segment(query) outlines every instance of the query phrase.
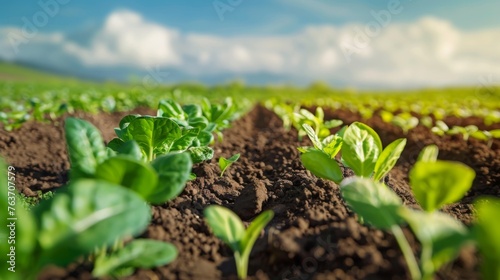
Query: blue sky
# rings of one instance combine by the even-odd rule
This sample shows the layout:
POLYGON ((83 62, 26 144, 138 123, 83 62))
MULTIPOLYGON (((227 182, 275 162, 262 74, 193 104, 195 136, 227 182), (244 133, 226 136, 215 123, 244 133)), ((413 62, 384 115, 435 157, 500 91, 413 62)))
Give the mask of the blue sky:
POLYGON ((479 1, 456 0, 452 1, 410 0, 359 1, 305 0, 222 0, 210 1, 194 0, 110 1, 42 0, 38 1, 5 1, 0 12, 0 35, 4 36, 0 44, 0 58, 45 65, 49 68, 64 71, 77 68, 76 74, 113 73, 110 78, 119 78, 133 72, 140 73, 151 67, 164 68, 173 73, 172 82, 189 79, 211 82, 222 82, 236 77, 255 83, 294 82, 305 84, 315 80, 325 80, 329 83, 362 87, 401 87, 401 83, 390 78, 395 73, 405 72, 404 80, 424 72, 427 66, 437 70, 443 79, 423 78, 408 84, 412 86, 447 85, 462 81, 471 84, 482 76, 499 74, 486 62, 500 60, 498 48, 489 38, 499 34, 500 24, 498 17, 500 2, 495 0, 479 1), (55 15, 49 18, 47 24, 38 28, 34 39, 30 38, 12 54, 12 34, 21 34, 27 18, 33 24, 35 15, 43 10, 42 2, 52 8, 57 5, 55 15), (367 32, 366 27, 375 20, 374 14, 387 11, 390 4, 397 4, 399 12, 390 14, 390 18, 373 36, 369 35, 369 43, 346 56, 344 42, 355 42, 356 36, 367 32), (122 51, 123 56, 116 56, 113 49, 132 38, 140 42, 142 33, 148 33, 151 44, 158 43, 157 49, 141 44, 122 51), (428 52, 433 59, 422 62, 420 70, 411 71, 413 58, 428 52), (228 65, 222 51, 226 46, 234 63, 241 66, 228 65), (99 50, 104 57, 104 63, 91 60, 99 50), (154 57, 147 58, 147 52, 164 57, 155 65, 154 57), (281 60, 297 55, 297 61, 287 64, 281 60), (392 41, 401 48, 392 50, 387 46, 392 41), (321 71, 316 69, 313 64, 326 62, 321 71), (468 64, 484 65, 472 71, 468 64), (214 7, 229 8, 223 14, 214 7), (44 49, 62 52, 48 55, 44 49), (377 56, 385 56, 385 61, 376 61, 377 56), (468 45, 473 37, 477 44, 468 45), (274 65, 265 63, 276 60, 274 65), (280 58, 280 52, 288 55, 280 58), (210 64, 216 70, 212 74, 210 64), (293 49, 288 47, 296 43, 293 49))
MULTIPOLYGON (((339 25, 355 22, 363 22, 371 19, 369 10, 378 10, 386 8, 388 1, 377 0, 373 1, 305 0, 232 0, 236 2, 241 1, 233 11, 224 14, 224 21, 220 20, 213 6, 216 1, 204 0, 152 0, 148 1, 130 0, 119 0, 101 1, 97 0, 81 1, 73 0, 63 6, 61 15, 53 18, 45 28, 48 31, 73 31, 79 28, 92 27, 101 24, 107 15, 118 9, 130 9, 146 16, 149 20, 186 31, 233 35, 242 32, 249 34, 277 34, 296 31, 306 25, 317 24, 332 24, 339 25)), ((395 21, 412 21, 424 16, 433 16, 450 21, 456 26, 462 29, 470 30, 500 26, 498 15, 500 8, 500 1, 493 0, 477 1, 464 0, 442 1, 420 0, 402 0, 401 3, 406 9, 405 13, 395 18, 395 21)), ((40 9, 37 1, 5 1, 0 12, 0 26, 22 26, 21 17, 32 15, 40 9)), ((231 3, 227 0, 222 0, 221 3, 231 3)), ((41 0, 45 3, 50 2, 41 0)))

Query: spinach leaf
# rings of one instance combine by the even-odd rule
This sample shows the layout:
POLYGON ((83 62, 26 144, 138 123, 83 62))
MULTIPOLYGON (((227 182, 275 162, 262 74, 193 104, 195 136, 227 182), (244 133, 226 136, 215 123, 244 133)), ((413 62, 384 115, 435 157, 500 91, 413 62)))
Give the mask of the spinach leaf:
POLYGON ((90 177, 95 173, 97 165, 104 161, 107 156, 106 149, 104 145, 104 142, 98 129, 88 122, 80 119, 72 118, 67 118, 65 122, 65 129, 66 141, 71 167, 70 175, 72 179, 84 177, 90 177))
POLYGON ((54 264, 64 266, 74 261, 77 257, 91 253, 95 248, 109 245, 117 240, 138 234, 144 230, 149 223, 151 216, 150 208, 142 198, 132 191, 104 181, 83 179, 72 183, 65 189, 61 191, 50 200, 46 200, 33 209, 38 230, 38 243, 40 247, 40 267, 49 264, 54 264))

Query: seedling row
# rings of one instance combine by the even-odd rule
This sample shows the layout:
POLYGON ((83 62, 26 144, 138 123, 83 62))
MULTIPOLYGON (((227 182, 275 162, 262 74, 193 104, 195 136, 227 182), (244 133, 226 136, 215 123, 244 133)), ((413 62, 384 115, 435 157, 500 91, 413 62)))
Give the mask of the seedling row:
MULTIPOLYGON (((198 104, 180 105, 172 99, 160 101, 156 116, 130 115, 123 117, 115 131, 116 137, 105 145, 99 130, 88 122, 75 118, 66 118, 64 126, 66 142, 71 166, 68 185, 54 195, 31 209, 20 208, 19 213, 27 218, 19 230, 19 235, 26 245, 18 251, 18 270, 28 272, 7 279, 24 279, 34 277, 48 265, 66 266, 82 258, 93 265, 92 272, 93 277, 113 276, 122 277, 132 274, 138 269, 149 269, 166 266, 178 257, 179 251, 172 243, 139 237, 152 221, 151 205, 166 205, 182 193, 189 182, 197 180, 196 167, 218 163, 219 177, 233 176, 231 164, 236 164, 249 154, 234 153, 227 157, 215 155, 218 160, 214 162, 214 144, 225 142, 223 133, 242 112, 241 107, 234 105, 231 98, 220 104, 213 104, 206 100, 198 104)), ((476 201, 477 221, 472 225, 465 225, 451 216, 439 211, 442 207, 460 201, 472 186, 475 175, 474 170, 461 163, 439 160, 437 146, 426 146, 408 175, 413 194, 421 209, 410 208, 384 183, 404 150, 408 140, 400 138, 383 147, 381 139, 375 130, 360 121, 346 125, 339 119, 326 120, 322 107, 317 107, 314 113, 300 106, 273 101, 266 104, 282 118, 284 129, 295 129, 297 139, 304 143, 310 140, 311 146, 299 145, 294 147, 300 154, 300 162, 312 175, 335 183, 343 200, 355 214, 360 225, 387 232, 394 237, 406 262, 406 268, 411 279, 430 279, 444 265, 454 260, 464 246, 476 246, 481 253, 483 261, 481 265, 484 279, 495 279, 500 277, 497 265, 500 261, 499 249, 496 243, 500 231, 490 219, 500 213, 498 198, 486 197, 476 201), (421 251, 414 251, 401 230, 409 227, 421 245, 421 251), (352 171, 355 176, 350 176, 346 170, 352 171)), ((273 218, 278 211, 261 206, 260 212, 254 214, 246 226, 235 212, 215 204, 204 207, 203 216, 205 225, 211 234, 219 238, 233 253, 235 273, 241 280, 255 273, 249 269, 252 248, 261 235, 270 236, 268 224, 273 228, 273 218)), ((491 149, 496 130, 460 129, 456 126, 450 130, 472 137, 479 132, 491 135, 486 139, 491 149)), ((439 120, 432 119, 431 130, 442 125, 439 120)), ((401 127, 404 133, 412 129, 401 127)))

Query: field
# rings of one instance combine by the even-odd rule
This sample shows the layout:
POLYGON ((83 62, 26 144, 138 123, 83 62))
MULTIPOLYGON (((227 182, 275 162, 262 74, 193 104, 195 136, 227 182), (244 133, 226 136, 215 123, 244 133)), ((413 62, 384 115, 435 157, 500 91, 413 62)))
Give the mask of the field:
MULTIPOLYGON (((63 80, 31 82, 20 80, 0 82, 2 118, 0 128, 0 154, 15 171, 15 187, 22 195, 17 198, 18 238, 32 238, 35 245, 19 247, 17 255, 18 268, 34 263, 39 271, 37 279, 93 279, 94 263, 101 257, 105 259, 134 239, 150 239, 174 244, 177 252, 176 258, 157 265, 123 261, 102 275, 113 275, 121 279, 238 279, 232 247, 206 218, 208 205, 222 205, 240 217, 245 226, 266 210, 275 213, 263 230, 256 231, 256 241, 249 258, 248 279, 431 279, 434 272, 435 279, 476 279, 500 274, 497 266, 500 249, 495 241, 499 227, 485 225, 483 220, 477 220, 477 212, 486 212, 476 200, 486 196, 497 202, 500 194, 500 88, 427 89, 404 92, 356 92, 352 90, 334 90, 318 83, 306 89, 290 88, 260 88, 234 84, 216 87, 186 85, 146 88, 138 85, 102 84, 63 80), (103 225, 98 223, 81 232, 72 227, 71 221, 79 222, 77 211, 71 204, 66 205, 70 214, 62 214, 54 201, 60 196, 81 203, 88 198, 70 196, 76 192, 78 180, 105 180, 94 165, 94 174, 80 175, 84 168, 73 153, 87 144, 80 142, 75 149, 68 138, 68 116, 85 120, 97 128, 103 141, 94 145, 109 144, 119 134, 113 128, 128 129, 119 122, 127 115, 134 114, 156 116, 158 103, 167 99, 183 104, 198 104, 204 111, 195 118, 205 118, 217 127, 209 131, 207 123, 195 132, 208 131, 214 138, 205 145, 213 150, 213 154, 193 163, 178 194, 159 203, 143 190, 135 190, 128 181, 143 175, 134 170, 131 176, 109 181, 136 192, 150 204, 150 218, 141 230, 124 225, 130 234, 124 236, 118 227, 110 231, 119 232, 106 243, 96 241, 92 250, 83 252, 93 238, 82 239, 78 236, 92 236, 91 231, 104 233, 103 225), (348 181, 338 182, 309 166, 304 167, 305 155, 315 149, 320 150, 303 125, 309 124, 322 140, 331 135, 341 135, 344 139, 341 154, 328 157, 328 164, 339 164, 342 178, 359 176, 355 165, 347 156, 349 139, 342 126, 356 127, 356 122, 363 122, 378 134, 383 148, 403 137, 406 144, 390 169, 380 180, 403 202, 399 208, 457 223, 456 231, 420 221, 427 228, 437 227, 425 244, 411 218, 385 227, 355 206, 343 191, 348 181), (439 150, 437 158, 429 159, 428 165, 443 161, 457 161, 471 168, 475 174, 466 190, 451 185, 449 193, 456 198, 435 205, 444 218, 432 210, 410 184, 411 170, 420 162, 419 155, 427 145, 436 145, 439 150), (409 269, 408 256, 402 253, 400 236, 395 237, 394 226, 400 228, 419 264, 421 278, 409 269), (39 233, 23 233, 22 215, 32 215, 39 233), (241 155, 222 175, 218 159, 241 155), (434 246, 431 264, 423 264, 425 246, 434 246), (67 229, 68 234, 52 244, 39 236, 56 236, 67 229), (214 117, 216 110, 227 112, 224 123, 214 117), (78 254, 67 253, 71 242, 77 243, 78 254), (328 120, 341 120, 343 125, 325 125, 328 120), (28 205, 29 210, 20 209, 23 202, 28 205), (485 247, 496 253, 484 254, 485 247), (50 223, 58 223, 55 232, 50 223), (323 118, 316 108, 323 108, 323 118), (76 189, 68 194, 65 189, 76 189), (311 146, 303 151, 297 148, 311 146)), ((133 163, 141 167, 162 158, 161 152, 143 145, 143 138, 129 133, 140 144, 133 149, 141 149, 133 163)), ((185 130, 198 124, 194 117, 164 106, 162 112, 185 130)), ((175 155, 194 153, 191 149, 205 147, 200 133, 184 149, 174 150, 175 145, 168 146, 175 155), (203 144, 194 145, 195 139, 203 144)), ((426 173, 439 183, 455 183, 456 173, 426 173)), ((87 126, 80 126, 88 131, 78 137, 98 139, 87 126)), ((113 148, 107 158, 119 157, 123 150, 113 148)), ((382 216, 386 196, 377 201, 382 216)), ((234 222, 227 215, 227 230, 231 231, 234 222)), ((146 259, 151 252, 143 252, 133 256, 146 259)), ((96 147, 92 156, 97 159, 96 147)))

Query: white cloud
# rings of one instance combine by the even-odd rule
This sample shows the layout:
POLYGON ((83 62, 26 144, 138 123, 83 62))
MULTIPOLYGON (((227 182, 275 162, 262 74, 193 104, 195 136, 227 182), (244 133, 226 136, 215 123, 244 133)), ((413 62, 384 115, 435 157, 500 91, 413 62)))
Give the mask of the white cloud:
POLYGON ((19 51, 13 53, 12 38, 24 38, 22 28, 0 28, 0 58, 25 60, 57 66, 69 61, 79 61, 82 67, 129 67, 143 70, 153 67, 174 69, 195 79, 217 75, 240 76, 267 74, 283 77, 292 82, 308 82, 320 80, 358 86, 412 87, 417 86, 437 86, 457 84, 477 84, 482 76, 500 77, 500 51, 494 38, 500 38, 500 29, 464 32, 458 29, 446 21, 434 18, 424 18, 412 23, 393 23, 367 34, 365 24, 354 24, 343 26, 310 26, 294 34, 270 36, 246 36, 226 37, 208 34, 186 33, 148 21, 136 13, 122 10, 109 15, 101 28, 95 32, 88 43, 83 45, 71 40, 63 34, 57 33, 47 34, 41 33, 18 45, 19 51))
POLYGON ((109 15, 101 30, 97 33, 93 39, 90 47, 82 47, 76 44, 69 43, 65 47, 66 51, 80 57, 85 64, 93 66, 104 65, 108 66, 124 64, 128 66, 145 67, 154 64, 159 64, 171 66, 178 65, 181 61, 176 52, 175 45, 179 39, 179 35, 177 31, 152 23, 147 22, 138 14, 128 11, 119 11, 109 15))

